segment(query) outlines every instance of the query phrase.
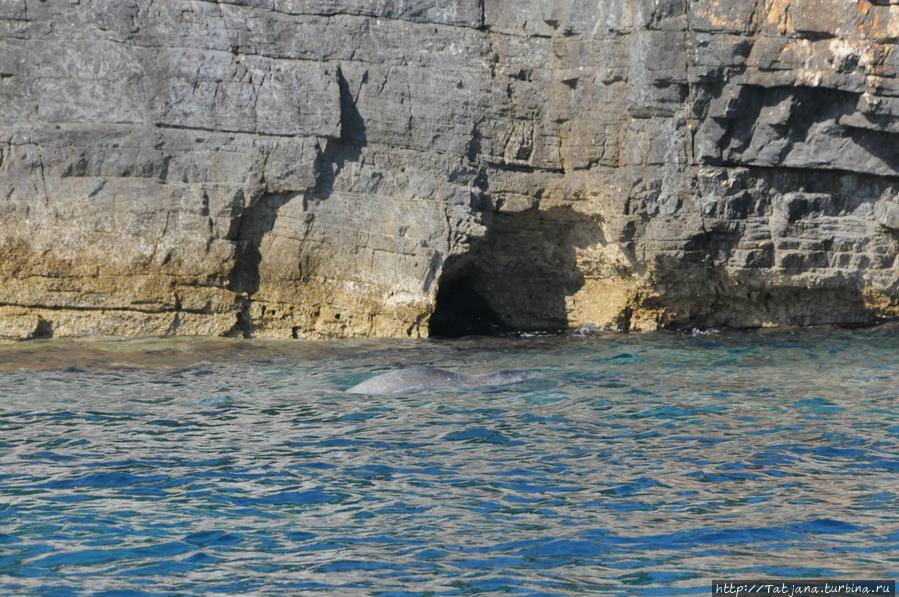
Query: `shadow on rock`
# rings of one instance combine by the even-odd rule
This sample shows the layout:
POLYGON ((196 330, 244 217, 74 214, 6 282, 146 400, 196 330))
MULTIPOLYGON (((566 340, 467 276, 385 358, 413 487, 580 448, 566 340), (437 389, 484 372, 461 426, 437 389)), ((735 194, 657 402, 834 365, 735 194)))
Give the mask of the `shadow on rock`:
POLYGON ((453 337, 475 334, 488 334, 511 330, 533 330, 560 329, 568 326, 566 299, 584 286, 584 279, 577 266, 576 249, 591 246, 603 239, 597 220, 566 207, 558 207, 547 210, 532 209, 516 213, 491 213, 485 236, 472 240, 469 252, 448 259, 438 283, 436 309, 430 320, 430 335, 438 337, 453 337))

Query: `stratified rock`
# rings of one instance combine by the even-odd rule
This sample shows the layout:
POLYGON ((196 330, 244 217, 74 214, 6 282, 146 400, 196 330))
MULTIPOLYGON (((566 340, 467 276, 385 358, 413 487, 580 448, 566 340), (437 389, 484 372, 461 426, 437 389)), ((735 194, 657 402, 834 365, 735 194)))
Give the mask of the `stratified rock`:
POLYGON ((441 333, 589 325, 639 331, 668 326, 758 326, 779 324, 866 323, 899 314, 899 5, 893 0, 608 0, 603 2, 498 0, 174 0, 6 1, 0 11, 0 336, 216 334, 304 337, 428 335, 431 315, 441 333))

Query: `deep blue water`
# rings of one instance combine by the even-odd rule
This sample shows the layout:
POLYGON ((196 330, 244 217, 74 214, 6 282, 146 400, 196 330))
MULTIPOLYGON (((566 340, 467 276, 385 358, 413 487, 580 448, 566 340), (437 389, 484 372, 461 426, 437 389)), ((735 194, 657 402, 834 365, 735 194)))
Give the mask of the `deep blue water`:
POLYGON ((899 326, 872 329, 629 336, 558 336, 441 341, 258 342, 221 340, 44 341, 0 346, 0 595, 457 595, 506 593, 516 595, 707 595, 713 578, 899 578, 899 326), (541 372, 540 377, 513 385, 473 391, 434 391, 395 396, 356 396, 342 391, 378 372, 420 363, 471 373, 514 368, 541 372))

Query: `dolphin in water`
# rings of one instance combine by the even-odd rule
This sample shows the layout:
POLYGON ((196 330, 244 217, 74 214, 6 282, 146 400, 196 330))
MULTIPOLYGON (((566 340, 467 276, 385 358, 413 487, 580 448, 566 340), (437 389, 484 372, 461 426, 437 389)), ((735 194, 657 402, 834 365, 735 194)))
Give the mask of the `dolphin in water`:
POLYGON ((347 393, 376 395, 408 393, 416 391, 442 389, 470 389, 511 384, 537 377, 538 373, 516 370, 505 370, 484 374, 461 374, 434 367, 422 366, 414 366, 375 376, 346 390, 347 393))

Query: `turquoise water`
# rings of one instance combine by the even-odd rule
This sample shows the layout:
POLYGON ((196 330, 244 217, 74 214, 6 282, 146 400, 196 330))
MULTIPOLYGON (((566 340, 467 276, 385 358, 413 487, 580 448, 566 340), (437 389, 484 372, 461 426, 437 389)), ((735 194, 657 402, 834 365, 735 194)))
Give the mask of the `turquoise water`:
POLYGON ((707 595, 713 578, 899 578, 899 407, 899 326, 869 329, 747 333, 556 336, 439 341, 260 342, 221 340, 46 341, 0 346, 0 595, 458 595, 503 593, 517 595, 707 595), (473 374, 508 368, 539 371, 542 376, 513 385, 472 391, 430 391, 397 396, 356 396, 341 391, 379 372, 421 363, 473 374))

